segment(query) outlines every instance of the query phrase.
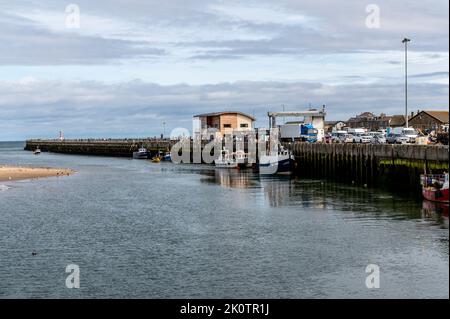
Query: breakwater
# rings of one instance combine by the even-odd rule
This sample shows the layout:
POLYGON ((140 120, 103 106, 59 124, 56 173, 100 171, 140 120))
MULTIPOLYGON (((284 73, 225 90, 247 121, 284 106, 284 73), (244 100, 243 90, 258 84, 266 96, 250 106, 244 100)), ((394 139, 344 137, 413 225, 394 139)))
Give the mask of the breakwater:
MULTIPOLYGON (((297 163, 295 174, 302 177, 327 179, 354 184, 370 186, 383 185, 391 185, 396 188, 401 187, 407 190, 420 190, 419 176, 425 171, 431 173, 449 169, 449 146, 421 145, 391 145, 385 144, 381 145, 365 144, 338 144, 304 143, 298 142, 285 144, 295 156, 297 163)), ((125 139, 117 140, 28 140, 24 149, 32 151, 38 147, 45 152, 50 152, 72 154, 91 155, 131 157, 133 152, 142 146, 154 154, 160 151, 168 151, 177 141, 165 139, 125 139)))
POLYGON ((305 177, 330 179, 359 185, 374 186, 381 184, 396 187, 400 185, 406 190, 415 190, 420 189, 420 174, 445 170, 449 169, 449 146, 405 145, 392 145, 384 144, 380 145, 366 144, 323 144, 295 143, 287 145, 292 151, 298 163, 297 168, 297 175, 305 177))
POLYGON ((25 150, 32 151, 39 147, 44 152, 49 152, 70 154, 87 155, 109 156, 122 157, 132 157, 133 152, 137 151, 141 146, 147 148, 152 154, 156 154, 159 151, 170 151, 171 146, 177 142, 167 139, 107 139, 103 140, 91 139, 84 139, 82 140, 27 140, 26 143, 25 150))

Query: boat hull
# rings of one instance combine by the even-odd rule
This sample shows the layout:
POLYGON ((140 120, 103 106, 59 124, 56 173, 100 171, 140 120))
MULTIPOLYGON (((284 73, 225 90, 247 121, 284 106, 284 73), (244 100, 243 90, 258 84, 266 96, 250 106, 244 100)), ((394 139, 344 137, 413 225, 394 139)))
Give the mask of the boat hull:
POLYGON ((449 201, 449 189, 443 189, 439 190, 435 189, 428 189, 424 188, 422 191, 423 197, 428 200, 434 202, 447 203, 448 205, 449 201))
POLYGON ((259 164, 259 173, 262 175, 285 174, 293 174, 294 164, 295 164, 294 160, 291 156, 283 157, 271 156, 265 157, 267 158, 262 157, 259 164))
POLYGON ((218 168, 233 169, 237 169, 239 167, 238 164, 239 163, 231 162, 222 162, 216 161, 215 163, 215 167, 218 168))
POLYGON ((147 159, 149 158, 149 154, 147 153, 138 152, 134 152, 133 154, 133 158, 136 159, 147 159))

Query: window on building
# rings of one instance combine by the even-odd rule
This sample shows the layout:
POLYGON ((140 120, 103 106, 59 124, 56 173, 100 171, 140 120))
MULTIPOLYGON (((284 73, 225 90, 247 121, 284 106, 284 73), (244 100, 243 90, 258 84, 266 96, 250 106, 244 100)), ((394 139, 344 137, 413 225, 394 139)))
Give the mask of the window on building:
POLYGON ((231 128, 232 127, 231 124, 224 124, 223 127, 226 128, 231 128))
POLYGON ((242 128, 248 128, 248 123, 241 123, 240 126, 242 128))

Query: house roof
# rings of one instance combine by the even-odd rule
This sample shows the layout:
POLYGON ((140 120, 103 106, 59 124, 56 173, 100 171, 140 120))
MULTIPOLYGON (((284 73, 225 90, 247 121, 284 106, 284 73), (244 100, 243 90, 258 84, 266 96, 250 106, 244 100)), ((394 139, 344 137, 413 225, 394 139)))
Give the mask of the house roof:
POLYGON ((369 112, 364 112, 357 116, 358 117, 368 117, 370 118, 375 116, 373 113, 369 112))
POLYGON ((405 123, 405 117, 402 115, 392 115, 390 119, 390 126, 403 126, 405 123))
POLYGON ((335 125, 339 123, 344 123, 345 125, 345 121, 340 121, 340 120, 338 121, 325 121, 325 125, 335 125))
POLYGON ((254 121, 256 120, 254 117, 249 115, 242 112, 232 111, 221 111, 223 112, 218 112, 206 113, 193 116, 196 117, 208 117, 224 115, 229 114, 236 114, 244 116, 254 121))
POLYGON ((411 120, 422 113, 425 113, 434 118, 442 123, 449 123, 449 111, 429 111, 425 110, 420 112, 413 117, 412 116, 411 120))

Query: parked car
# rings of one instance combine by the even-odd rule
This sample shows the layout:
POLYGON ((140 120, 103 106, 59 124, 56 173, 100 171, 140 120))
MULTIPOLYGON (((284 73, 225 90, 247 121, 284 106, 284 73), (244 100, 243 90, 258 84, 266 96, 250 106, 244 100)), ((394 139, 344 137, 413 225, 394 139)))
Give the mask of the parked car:
POLYGON ((401 136, 401 134, 393 133, 389 133, 391 134, 388 134, 386 138, 386 142, 389 144, 396 144, 397 142, 397 138, 401 136))
POLYGON ((331 139, 332 143, 342 143, 344 138, 344 136, 348 134, 346 131, 335 131, 331 133, 331 139))
POLYGON ((351 134, 347 134, 343 136, 341 141, 344 143, 353 143, 354 141, 354 136, 351 134))
POLYGON ((385 144, 386 142, 386 137, 384 135, 380 134, 373 136, 371 142, 371 143, 376 144, 385 144))
POLYGON ((327 143, 332 143, 333 141, 333 136, 330 134, 326 134, 324 137, 324 142, 327 143))
POLYGON ((353 137, 353 142, 356 143, 370 143, 372 138, 371 136, 365 133, 363 134, 354 134, 353 137))
MULTIPOLYGON (((396 143, 399 144, 406 144, 411 143, 411 138, 409 136, 402 134, 400 134, 396 139, 396 143)), ((415 139, 414 137, 414 141, 415 143, 415 139)))

